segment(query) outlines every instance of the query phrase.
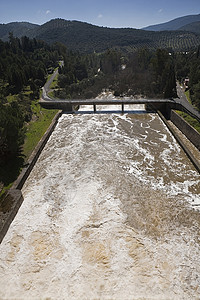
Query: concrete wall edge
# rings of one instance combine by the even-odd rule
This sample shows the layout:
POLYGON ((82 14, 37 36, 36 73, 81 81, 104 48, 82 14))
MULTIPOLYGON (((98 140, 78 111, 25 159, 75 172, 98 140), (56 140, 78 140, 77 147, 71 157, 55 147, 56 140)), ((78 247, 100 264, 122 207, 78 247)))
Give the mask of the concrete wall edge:
POLYGON ((3 200, 2 201, 6 200, 6 197, 12 197, 13 201, 13 204, 9 212, 10 213, 5 214, 5 218, 0 227, 0 243, 1 243, 7 232, 20 207, 24 200, 21 190, 25 182, 32 170, 48 140, 52 133, 58 121, 62 114, 62 111, 59 111, 55 116, 52 121, 49 127, 35 148, 28 160, 27 165, 22 171, 15 182, 13 184, 11 188, 7 192, 3 200))
POLYGON ((26 167, 23 168, 20 174, 17 179, 13 184, 11 188, 12 189, 22 189, 23 186, 25 182, 33 168, 39 157, 42 151, 51 135, 58 121, 62 114, 62 111, 59 111, 55 116, 52 121, 49 127, 45 133, 40 140, 30 156, 27 162, 26 167))
POLYGON ((200 173, 200 163, 199 163, 191 152, 182 140, 170 125, 167 121, 166 119, 160 111, 157 112, 160 117, 168 129, 172 134, 175 138, 186 154, 198 172, 200 173))

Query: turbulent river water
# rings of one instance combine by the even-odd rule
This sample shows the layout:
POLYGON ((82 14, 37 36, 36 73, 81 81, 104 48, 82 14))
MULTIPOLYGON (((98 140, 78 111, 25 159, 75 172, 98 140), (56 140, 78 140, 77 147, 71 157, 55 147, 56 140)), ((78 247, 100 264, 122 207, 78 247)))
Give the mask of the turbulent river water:
POLYGON ((130 113, 65 114, 60 118, 57 126, 23 188, 24 201, 0 247, 0 299, 125 299, 200 299, 200 212, 198 208, 200 204, 200 176, 195 169, 157 114, 150 114, 142 111, 130 113))

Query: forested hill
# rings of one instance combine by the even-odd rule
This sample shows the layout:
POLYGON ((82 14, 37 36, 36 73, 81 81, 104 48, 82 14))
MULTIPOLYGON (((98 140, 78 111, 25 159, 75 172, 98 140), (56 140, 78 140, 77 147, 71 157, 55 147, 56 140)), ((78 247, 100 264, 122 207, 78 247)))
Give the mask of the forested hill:
MULTIPOLYGON (((124 50, 127 52, 131 52, 144 47, 151 49, 163 48, 176 51, 186 51, 199 45, 200 43, 200 35, 196 33, 181 31, 169 31, 157 32, 128 28, 111 28, 95 26, 84 22, 74 21, 69 21, 61 19, 54 19, 40 26, 32 24, 32 28, 29 23, 15 23, 15 30, 14 35, 20 36, 20 29, 22 34, 32 38, 43 40, 51 44, 55 42, 60 42, 66 45, 69 49, 86 53, 97 52, 101 52, 109 48, 114 48, 124 50)), ((5 41, 8 36, 10 31, 13 31, 10 27, 10 24, 0 24, 0 38, 5 41)))
POLYGON ((0 24, 0 39, 2 39, 4 41, 8 41, 9 37, 9 33, 12 32, 15 37, 19 37, 19 38, 26 35, 27 36, 28 36, 32 33, 29 32, 36 30, 35 29, 41 26, 34 24, 33 24, 26 22, 10 22, 12 23, 4 24, 0 24))

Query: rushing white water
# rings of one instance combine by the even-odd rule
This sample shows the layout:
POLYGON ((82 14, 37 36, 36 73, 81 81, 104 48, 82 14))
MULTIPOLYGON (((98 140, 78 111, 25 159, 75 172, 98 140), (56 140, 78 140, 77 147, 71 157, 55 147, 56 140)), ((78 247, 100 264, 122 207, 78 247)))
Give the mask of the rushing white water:
POLYGON ((200 212, 196 209, 200 203, 200 177, 182 150, 156 114, 116 114, 63 114, 56 128, 23 188, 24 202, 10 228, 0 247, 0 299, 138 299, 200 299, 200 266, 199 262, 200 250, 200 212))

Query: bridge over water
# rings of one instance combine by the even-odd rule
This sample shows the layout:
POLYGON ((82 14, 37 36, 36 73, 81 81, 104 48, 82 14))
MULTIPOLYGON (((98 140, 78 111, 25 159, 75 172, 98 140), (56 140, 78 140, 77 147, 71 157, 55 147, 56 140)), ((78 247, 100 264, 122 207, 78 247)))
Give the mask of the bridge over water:
POLYGON ((172 106, 175 104, 174 101, 170 100, 165 100, 159 99, 161 100, 140 99, 96 99, 98 98, 84 100, 78 99, 68 100, 70 99, 57 100, 48 98, 44 98, 40 100, 40 102, 41 106, 45 108, 52 109, 50 108, 57 109, 61 109, 67 111, 71 111, 73 112, 76 108, 78 106, 84 105, 89 106, 93 106, 93 109, 95 113, 97 110, 97 106, 100 105, 120 105, 122 111, 123 113, 125 109, 125 105, 142 104, 146 106, 146 108, 152 109, 155 108, 159 108, 166 104, 172 106))
POLYGON ((60 100, 48 98, 46 91, 43 90, 43 95, 39 102, 42 107, 48 109, 59 109, 70 112, 74 112, 79 106, 84 105, 89 106, 93 105, 93 111, 96 112, 99 105, 120 105, 122 113, 125 111, 125 105, 129 105, 140 104, 145 105, 145 109, 148 111, 161 111, 166 118, 170 118, 170 111, 173 109, 183 111, 195 118, 200 122, 200 114, 196 111, 189 108, 191 107, 187 107, 177 99, 130 99, 99 99, 98 98, 92 99, 88 99, 84 100, 80 99, 58 99, 60 100))
MULTIPOLYGON (((183 102, 181 98, 179 88, 178 90, 179 85, 177 85, 177 92, 180 97, 175 99, 130 99, 132 98, 126 99, 125 98, 119 99, 88 99, 84 100, 80 99, 54 99, 49 97, 48 93, 50 89, 50 85, 58 74, 58 69, 56 69, 49 80, 46 83, 42 89, 42 96, 39 102, 42 107, 48 109, 60 109, 69 112, 74 112, 79 106, 84 105, 93 106, 93 111, 96 112, 98 105, 121 105, 121 110, 123 114, 125 109, 125 105, 136 104, 141 104, 145 105, 145 109, 148 111, 161 111, 164 116, 168 119, 170 118, 171 110, 173 109, 185 112, 196 119, 200 122, 200 113, 196 110, 194 108, 189 102, 185 101, 183 102)), ((65 62, 60 61, 62 67, 65 62)))

